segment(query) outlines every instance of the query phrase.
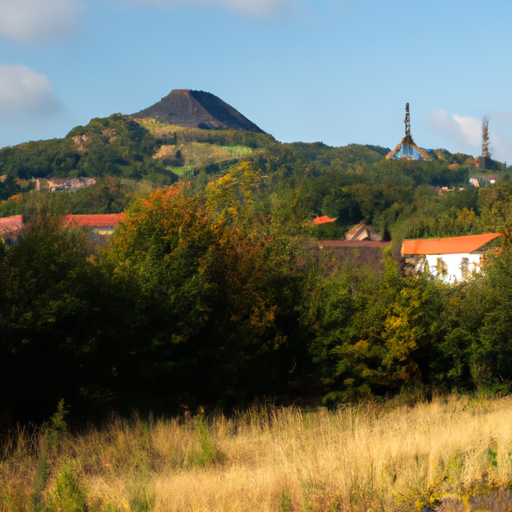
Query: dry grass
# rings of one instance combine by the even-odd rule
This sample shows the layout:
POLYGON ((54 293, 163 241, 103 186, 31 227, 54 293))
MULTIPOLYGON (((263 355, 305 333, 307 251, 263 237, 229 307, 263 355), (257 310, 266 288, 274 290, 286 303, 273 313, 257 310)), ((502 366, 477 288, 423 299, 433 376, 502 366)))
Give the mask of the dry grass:
POLYGON ((181 143, 176 146, 172 145, 162 145, 152 158, 162 161, 166 165, 175 165, 175 156, 177 151, 181 152, 184 167, 191 166, 194 168, 199 168, 211 164, 231 160, 245 156, 252 153, 252 149, 241 146, 221 146, 213 144, 196 142, 181 143))
POLYGON ((332 412, 322 409, 307 412, 294 408, 256 410, 228 419, 220 415, 207 419, 200 414, 187 418, 151 421, 114 421, 101 431, 91 430, 80 435, 61 434, 54 445, 48 442, 51 431, 30 437, 24 430, 16 431, 5 444, 0 466, 0 510, 19 511, 43 510, 112 511, 122 510, 189 511, 308 511, 312 512, 357 511, 411 511, 426 506, 450 512, 485 509, 508 512, 512 506, 511 486, 512 478, 512 398, 471 400, 467 397, 451 397, 412 407, 391 408, 372 404, 349 407, 332 412))

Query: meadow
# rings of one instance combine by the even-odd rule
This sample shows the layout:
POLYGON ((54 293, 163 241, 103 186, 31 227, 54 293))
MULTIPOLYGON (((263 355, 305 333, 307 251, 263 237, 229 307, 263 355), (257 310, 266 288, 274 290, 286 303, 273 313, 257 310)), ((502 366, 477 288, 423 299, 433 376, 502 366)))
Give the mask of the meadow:
POLYGON ((437 510, 451 512, 484 510, 509 511, 512 506, 512 397, 498 398, 448 396, 410 406, 392 402, 381 403, 369 402, 330 411, 324 408, 314 409, 259 407, 228 417, 221 414, 206 414, 201 410, 170 419, 142 419, 135 414, 130 420, 113 418, 101 428, 90 427, 80 432, 70 432, 65 423, 62 407, 49 423, 38 429, 18 428, 3 439, 0 466, 0 511, 35 511, 278 511, 282 512, 389 511, 437 510))

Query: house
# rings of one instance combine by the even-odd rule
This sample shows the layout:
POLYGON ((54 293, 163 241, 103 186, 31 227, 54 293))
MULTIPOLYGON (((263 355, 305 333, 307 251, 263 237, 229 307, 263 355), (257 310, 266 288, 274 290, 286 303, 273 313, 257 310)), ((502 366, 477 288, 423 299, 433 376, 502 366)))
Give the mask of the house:
POLYGON ((70 226, 83 227, 88 229, 91 238, 97 245, 106 245, 108 239, 113 232, 116 225, 124 217, 124 213, 118 214, 81 215, 68 215, 64 218, 63 227, 72 227, 70 226))
MULTIPOLYGON (((79 178, 47 178, 48 187, 51 192, 60 191, 75 191, 85 187, 91 186, 96 184, 96 178, 86 178, 83 177, 79 178)), ((41 187, 39 181, 39 185, 36 181, 36 190, 41 187)))
POLYGON ((23 223, 23 219, 22 215, 17 215, 8 217, 0 218, 0 236, 4 239, 6 243, 11 244, 15 243, 18 237, 22 232, 24 226, 23 223))
POLYGON ((491 242, 502 235, 499 233, 487 233, 489 234, 474 235, 446 238, 405 240, 402 244, 401 252, 403 268, 405 273, 412 270, 421 271, 427 269, 435 276, 439 276, 444 282, 455 283, 463 280, 480 271, 491 242))
POLYGON ((475 186, 475 187, 479 187, 483 185, 494 185, 498 180, 499 182, 499 176, 493 175, 488 175, 484 176, 475 176, 470 178, 469 180, 469 184, 475 186))
POLYGON ((67 215, 64 220, 64 227, 76 226, 80 226, 88 228, 93 232, 100 235, 110 235, 113 231, 117 223, 124 217, 124 213, 118 214, 109 214, 87 215, 67 215))
POLYGON ((382 238, 377 231, 368 224, 364 220, 357 225, 352 228, 346 233, 345 238, 348 241, 367 241, 382 242, 382 238))

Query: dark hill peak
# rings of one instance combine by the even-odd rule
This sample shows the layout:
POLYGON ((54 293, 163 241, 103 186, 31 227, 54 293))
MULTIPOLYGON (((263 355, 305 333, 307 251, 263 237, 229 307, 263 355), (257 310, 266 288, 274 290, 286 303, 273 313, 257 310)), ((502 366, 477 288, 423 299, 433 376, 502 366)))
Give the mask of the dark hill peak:
POLYGON ((234 130, 264 133, 261 129, 228 104, 209 92, 183 89, 173 90, 173 91, 163 99, 152 106, 134 114, 133 117, 140 118, 159 118, 168 123, 179 126, 206 129, 234 130))

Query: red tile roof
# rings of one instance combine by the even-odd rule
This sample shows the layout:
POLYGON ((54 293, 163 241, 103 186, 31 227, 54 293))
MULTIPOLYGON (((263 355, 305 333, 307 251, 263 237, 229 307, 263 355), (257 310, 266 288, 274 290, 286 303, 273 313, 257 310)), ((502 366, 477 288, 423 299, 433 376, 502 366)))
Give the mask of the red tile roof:
POLYGON ((7 233, 10 233, 21 230, 23 227, 23 219, 22 215, 12 216, 8 217, 0 218, 0 235, 7 233))
POLYGON ((489 233, 487 234, 464 236, 447 238, 425 239, 405 240, 402 244, 401 255, 425 255, 448 254, 470 253, 476 251, 483 246, 501 235, 500 233, 489 233))
POLYGON ((94 227, 106 227, 115 226, 124 216, 124 212, 119 214, 111 214, 89 215, 66 215, 64 222, 64 226, 67 227, 71 225, 79 226, 94 227))
POLYGON ((325 216, 318 216, 313 220, 313 224, 316 225, 321 225, 323 224, 335 222, 336 219, 332 219, 327 216, 323 215, 325 216))

